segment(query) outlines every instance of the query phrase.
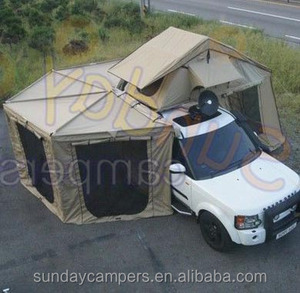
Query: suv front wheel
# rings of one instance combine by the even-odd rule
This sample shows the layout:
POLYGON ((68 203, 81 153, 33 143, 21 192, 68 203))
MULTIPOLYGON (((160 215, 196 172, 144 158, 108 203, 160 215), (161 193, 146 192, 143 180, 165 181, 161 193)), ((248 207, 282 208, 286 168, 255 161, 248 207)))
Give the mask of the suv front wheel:
POLYGON ((208 245, 214 249, 222 252, 230 250, 232 247, 233 243, 226 229, 220 221, 212 214, 206 211, 201 214, 199 218, 200 226, 201 231, 204 238, 208 245))

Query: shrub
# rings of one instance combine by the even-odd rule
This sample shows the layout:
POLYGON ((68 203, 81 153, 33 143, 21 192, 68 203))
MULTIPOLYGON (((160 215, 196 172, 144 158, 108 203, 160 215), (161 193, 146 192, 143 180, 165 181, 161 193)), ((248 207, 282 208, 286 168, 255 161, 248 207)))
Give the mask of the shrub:
POLYGON ((11 0, 8 2, 11 8, 15 10, 20 8, 22 6, 22 2, 19 0, 11 0))
POLYGON ((55 14, 55 18, 60 21, 62 21, 68 18, 70 14, 69 7, 67 6, 60 6, 57 10, 55 14))
POLYGON ((86 26, 90 23, 90 19, 86 16, 80 15, 73 15, 70 17, 70 21, 72 26, 77 28, 81 28, 86 26))
POLYGON ((131 2, 129 3, 117 4, 115 10, 119 10, 121 14, 123 14, 127 16, 140 16, 140 8, 138 4, 136 3, 131 2))
POLYGON ((4 6, 5 7, 0 8, 0 25, 8 25, 9 23, 13 23, 14 21, 15 16, 14 11, 10 8, 8 8, 4 6))
POLYGON ((95 21, 100 23, 104 20, 107 15, 107 13, 104 9, 103 7, 99 6, 98 5, 97 10, 96 8, 93 12, 93 14, 95 21))
POLYGON ((28 22, 31 27, 36 26, 43 26, 41 25, 45 24, 45 17, 42 13, 35 9, 31 9, 28 16, 28 22))
POLYGON ((129 32, 132 33, 141 33, 143 30, 145 26, 145 24, 141 19, 140 17, 134 17, 136 18, 129 19, 126 24, 126 26, 129 32))
POLYGON ((111 15, 107 17, 104 22, 104 26, 107 28, 122 27, 126 27, 126 22, 125 20, 120 18, 117 16, 112 15, 111 17, 111 15))
POLYGON ((118 27, 127 29, 130 33, 141 33, 145 26, 145 24, 141 19, 140 14, 140 10, 139 6, 135 3, 129 2, 131 3, 120 3, 113 5, 106 18, 103 25, 107 28, 111 28, 118 27))
POLYGON ((23 28, 23 24, 21 18, 15 15, 12 9, 5 7, 3 7, 0 11, 0 23, 1 27, 0 32, 1 42, 4 43, 10 43, 8 44, 16 43, 23 39, 25 37, 26 33, 25 29, 23 28))
POLYGON ((86 1, 79 0, 75 0, 74 5, 73 3, 72 8, 71 10, 73 14, 75 14, 84 15, 86 11, 87 12, 91 13, 94 11, 98 8, 98 1, 94 0, 84 0, 86 1))
POLYGON ((2 35, 2 43, 7 43, 11 44, 13 43, 17 43, 22 40, 26 36, 26 32, 24 28, 20 24, 16 23, 12 23, 12 24, 3 29, 1 33, 2 35))
POLYGON ((102 42, 107 42, 109 39, 110 38, 108 30, 104 29, 106 28, 100 27, 98 31, 99 37, 100 38, 102 42))
POLYGON ((40 51, 44 53, 47 53, 52 50, 53 46, 54 37, 55 35, 54 30, 50 27, 44 26, 40 26, 42 27, 36 27, 34 28, 29 40, 29 46, 40 51))
POLYGON ((42 1, 40 5, 41 11, 43 11, 45 13, 51 13, 53 10, 54 9, 58 7, 62 4, 60 0, 46 0, 42 1))
POLYGON ((89 41, 89 34, 85 31, 84 30, 80 32, 79 35, 80 40, 84 41, 86 43, 90 42, 89 41))
POLYGON ((85 41, 81 40, 71 40, 68 44, 64 46, 63 51, 64 54, 69 55, 76 55, 81 54, 87 51, 88 51, 89 48, 85 41))

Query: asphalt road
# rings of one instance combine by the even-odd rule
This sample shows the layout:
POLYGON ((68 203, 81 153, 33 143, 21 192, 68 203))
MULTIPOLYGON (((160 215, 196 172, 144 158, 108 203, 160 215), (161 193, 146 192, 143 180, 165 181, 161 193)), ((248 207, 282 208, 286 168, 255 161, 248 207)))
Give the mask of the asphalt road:
POLYGON ((274 2, 259 0, 184 0, 151 0, 151 4, 155 9, 164 11, 189 14, 197 16, 207 20, 216 20, 229 25, 233 25, 251 28, 263 29, 266 34, 300 44, 300 5, 300 1, 295 2, 288 4, 284 1, 274 1, 274 2))
MULTIPOLYGON (((199 227, 193 218, 179 215, 125 222, 117 222, 79 226, 61 223, 47 208, 18 183, 9 186, 0 184, 0 290, 10 288, 10 293, 50 292, 165 292, 299 292, 300 256, 299 250, 300 232, 299 227, 282 239, 255 247, 238 247, 229 254, 217 253, 208 247, 201 236, 199 227), (193 270, 203 274, 217 272, 222 274, 228 272, 234 279, 237 273, 267 273, 267 283, 198 283, 194 282, 182 283, 165 282, 133 283, 128 282, 120 285, 113 283, 85 283, 81 286, 76 283, 34 283, 34 273, 65 273, 67 272, 88 273, 108 272, 115 273, 149 273, 151 278, 158 272, 172 273, 176 279, 178 273, 186 273, 193 270)), ((0 173, 11 166, 4 164, 5 160, 14 159, 3 113, 0 109, 0 173)), ((14 173, 8 178, 12 181, 19 177, 14 173)))

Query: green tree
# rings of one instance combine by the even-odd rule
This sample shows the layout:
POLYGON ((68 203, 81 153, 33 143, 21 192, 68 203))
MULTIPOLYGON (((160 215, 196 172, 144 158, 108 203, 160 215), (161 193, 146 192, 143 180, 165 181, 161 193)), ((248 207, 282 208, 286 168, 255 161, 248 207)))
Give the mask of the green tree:
POLYGON ((21 18, 15 15, 13 10, 12 9, 5 6, 2 6, 2 8, 0 8, 0 39, 2 43, 8 43, 11 45, 12 43, 16 43, 23 39, 25 37, 26 33, 25 29, 23 28, 23 24, 21 18))
POLYGON ((7 24, 8 21, 9 23, 11 19, 15 17, 14 11, 12 9, 5 6, 0 7, 0 26, 3 26, 7 24))
POLYGON ((33 9, 30 10, 28 17, 28 22, 31 27, 36 26, 41 26, 45 24, 45 20, 47 20, 46 16, 42 14, 42 13, 37 10, 33 8, 33 9))
POLYGON ((20 24, 16 23, 14 23, 10 25, 6 27, 7 28, 3 30, 2 35, 2 42, 11 44, 13 43, 17 43, 22 40, 26 36, 26 32, 24 28, 20 24))
POLYGON ((55 35, 55 33, 52 27, 42 26, 38 27, 35 27, 32 32, 29 39, 29 46, 37 50, 38 50, 46 55, 48 53, 52 51, 53 47, 53 43, 55 35))

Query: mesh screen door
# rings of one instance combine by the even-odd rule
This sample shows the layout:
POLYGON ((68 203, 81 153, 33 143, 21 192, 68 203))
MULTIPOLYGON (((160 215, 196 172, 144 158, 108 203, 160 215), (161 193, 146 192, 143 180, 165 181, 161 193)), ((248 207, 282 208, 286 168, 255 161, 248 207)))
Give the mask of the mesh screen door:
POLYGON ((142 212, 147 207, 149 195, 148 180, 148 170, 147 141, 133 141, 122 141, 75 146, 76 150, 82 186, 86 206, 90 213, 97 217, 113 216, 120 215, 130 215, 142 212))

